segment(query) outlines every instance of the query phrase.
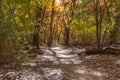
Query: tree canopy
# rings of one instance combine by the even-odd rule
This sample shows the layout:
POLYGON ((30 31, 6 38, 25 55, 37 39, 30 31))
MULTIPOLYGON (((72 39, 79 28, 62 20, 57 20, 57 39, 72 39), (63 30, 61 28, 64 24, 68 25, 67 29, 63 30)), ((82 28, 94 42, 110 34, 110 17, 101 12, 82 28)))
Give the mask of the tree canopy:
POLYGON ((40 46, 52 46, 60 44, 68 46, 69 45, 87 45, 96 44, 100 49, 105 44, 109 44, 118 43, 119 41, 120 36, 119 29, 119 23, 120 9, 119 4, 120 6, 120 1, 118 0, 0 0, 0 49, 1 53, 5 49, 9 51, 13 50, 18 50, 22 48, 23 46, 28 45, 35 47, 39 49, 40 46))

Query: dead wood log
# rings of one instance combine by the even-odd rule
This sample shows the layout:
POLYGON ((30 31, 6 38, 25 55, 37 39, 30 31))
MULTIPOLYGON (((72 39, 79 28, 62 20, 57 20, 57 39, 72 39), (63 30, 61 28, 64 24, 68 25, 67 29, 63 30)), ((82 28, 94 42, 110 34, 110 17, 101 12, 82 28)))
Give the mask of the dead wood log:
POLYGON ((107 47, 103 49, 94 49, 86 50, 86 54, 90 55, 93 54, 108 54, 119 55, 120 53, 120 49, 111 47, 107 47))

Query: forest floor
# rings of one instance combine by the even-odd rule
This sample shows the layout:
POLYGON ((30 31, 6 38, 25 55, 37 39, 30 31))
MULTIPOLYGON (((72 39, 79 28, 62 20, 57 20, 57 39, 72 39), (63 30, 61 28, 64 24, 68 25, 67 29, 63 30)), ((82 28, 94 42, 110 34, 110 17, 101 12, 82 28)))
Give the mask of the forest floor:
POLYGON ((0 69, 0 80, 120 80, 120 55, 107 54, 103 54, 85 55, 84 53, 85 49, 82 48, 80 49, 74 47, 70 48, 60 47, 51 47, 51 49, 45 48, 44 47, 40 49, 43 51, 43 55, 39 54, 37 54, 37 56, 33 58, 32 58, 27 62, 22 63, 21 66, 22 66, 21 69, 0 69), (79 52, 79 56, 78 54, 79 52))

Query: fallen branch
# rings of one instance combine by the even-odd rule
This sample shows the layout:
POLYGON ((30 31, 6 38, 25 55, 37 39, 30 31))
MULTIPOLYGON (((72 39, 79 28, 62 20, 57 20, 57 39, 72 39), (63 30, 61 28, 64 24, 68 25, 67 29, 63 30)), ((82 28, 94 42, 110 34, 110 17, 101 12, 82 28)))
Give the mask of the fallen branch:
POLYGON ((120 54, 120 49, 113 47, 105 47, 107 48, 99 49, 94 49, 86 50, 86 54, 90 55, 91 54, 111 54, 116 55, 120 54))

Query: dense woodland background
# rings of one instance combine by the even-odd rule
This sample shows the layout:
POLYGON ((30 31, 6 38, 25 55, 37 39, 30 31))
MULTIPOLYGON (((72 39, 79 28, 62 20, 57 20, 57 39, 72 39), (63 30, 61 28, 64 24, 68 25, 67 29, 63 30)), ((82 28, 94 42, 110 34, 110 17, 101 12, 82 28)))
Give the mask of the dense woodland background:
POLYGON ((97 48, 100 49, 104 46, 107 45, 118 44, 120 41, 120 0, 0 0, 0 56, 3 60, 0 61, 1 63, 6 61, 7 56, 9 58, 16 58, 16 54, 18 59, 20 59, 24 56, 25 57, 29 57, 25 54, 27 53, 31 50, 34 49, 38 49, 42 46, 47 46, 49 47, 59 45, 69 46, 90 45, 97 45, 97 48))

